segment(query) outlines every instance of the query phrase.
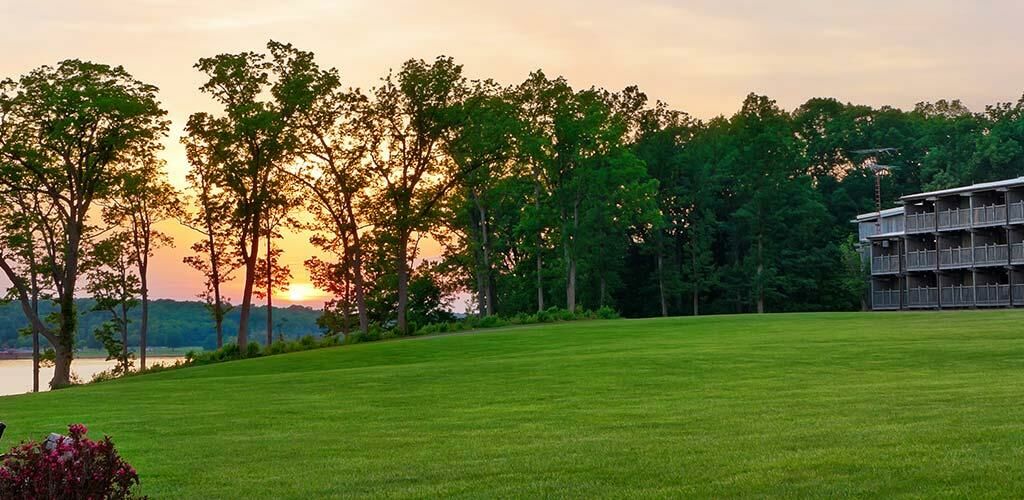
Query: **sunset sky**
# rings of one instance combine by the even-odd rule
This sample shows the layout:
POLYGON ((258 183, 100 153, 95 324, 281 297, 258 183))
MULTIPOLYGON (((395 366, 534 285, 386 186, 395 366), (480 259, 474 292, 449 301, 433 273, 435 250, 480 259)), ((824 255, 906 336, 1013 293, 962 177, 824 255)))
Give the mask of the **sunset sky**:
MULTIPOLYGON (((992 102, 1016 100, 1024 90, 1024 66, 1017 55, 1024 42, 1024 30, 1018 29, 1024 10, 1017 2, 867 1, 838 5, 817 1, 534 1, 329 1, 295 0, 289 2, 149 0, 121 1, 36 1, 0 0, 0 77, 15 77, 37 66, 72 57, 125 66, 136 78, 157 85, 172 123, 165 154, 172 181, 183 186, 187 165, 177 138, 189 113, 212 109, 209 99, 197 90, 202 77, 191 67, 198 58, 224 52, 261 49, 268 39, 286 41, 316 53, 321 65, 339 67, 347 85, 366 88, 405 59, 453 55, 471 78, 492 78, 507 84, 519 83, 534 68, 565 77, 576 87, 599 86, 616 90, 635 83, 651 97, 701 118, 733 113, 748 92, 767 94, 789 110, 811 97, 822 96, 877 106, 887 104, 907 108, 919 101, 958 97, 975 111, 992 102)), ((176 237, 178 248, 160 251, 151 281, 154 297, 194 299, 200 277, 180 261, 195 235, 172 223, 162 228, 176 237)), ((302 234, 285 242, 285 257, 300 287, 309 280, 301 264, 312 250, 302 234)), ((305 304, 319 306, 323 298, 307 297, 305 304)))

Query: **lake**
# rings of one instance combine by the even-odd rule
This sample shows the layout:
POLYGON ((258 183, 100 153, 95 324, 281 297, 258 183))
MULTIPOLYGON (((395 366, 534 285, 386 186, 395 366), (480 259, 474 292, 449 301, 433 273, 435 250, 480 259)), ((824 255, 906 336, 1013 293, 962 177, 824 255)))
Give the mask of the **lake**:
MULTIPOLYGON (((17 359, 15 360, 0 360, 0 396, 25 393, 32 391, 32 359, 17 359)), ((90 381, 94 375, 102 371, 110 369, 116 361, 107 361, 102 358, 82 358, 73 360, 72 371, 84 382, 90 381)), ((41 367, 40 372, 40 390, 48 390, 48 384, 53 374, 53 368, 41 367)), ((152 365, 157 363, 171 364, 184 358, 178 357, 147 357, 147 365, 152 365)), ((136 368, 139 360, 135 360, 136 368)))

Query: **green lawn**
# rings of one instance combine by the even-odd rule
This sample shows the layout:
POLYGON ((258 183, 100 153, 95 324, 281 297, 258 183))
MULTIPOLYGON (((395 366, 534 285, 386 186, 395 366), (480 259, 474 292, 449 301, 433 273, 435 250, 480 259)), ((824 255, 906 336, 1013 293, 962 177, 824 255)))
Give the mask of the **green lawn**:
POLYGON ((0 417, 10 425, 5 445, 84 422, 94 437, 109 433, 143 478, 143 492, 155 498, 310 498, 333 496, 440 497, 576 497, 891 496, 1024 497, 1024 311, 806 314, 579 322, 343 347, 167 372, 45 394, 0 398, 0 417))

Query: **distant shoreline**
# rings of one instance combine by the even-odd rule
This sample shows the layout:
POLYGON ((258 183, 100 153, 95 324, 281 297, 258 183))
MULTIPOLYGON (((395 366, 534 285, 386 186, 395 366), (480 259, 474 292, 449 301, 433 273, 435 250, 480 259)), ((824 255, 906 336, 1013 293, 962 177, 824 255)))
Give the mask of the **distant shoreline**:
MULTIPOLYGON (((161 350, 149 351, 147 357, 159 358, 176 357, 184 357, 189 351, 203 351, 203 349, 159 349, 161 350)), ((0 351, 0 360, 21 360, 32 359, 32 351, 26 351, 18 350, 16 351, 0 351)), ((74 359, 98 359, 105 360, 107 355, 99 351, 90 350, 75 353, 74 359)), ((132 352, 138 359, 138 352, 132 352)))

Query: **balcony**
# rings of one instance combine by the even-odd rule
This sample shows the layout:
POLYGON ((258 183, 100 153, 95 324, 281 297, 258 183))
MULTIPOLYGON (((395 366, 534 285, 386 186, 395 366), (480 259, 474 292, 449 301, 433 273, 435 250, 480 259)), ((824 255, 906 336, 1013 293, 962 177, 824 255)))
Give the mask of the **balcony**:
POLYGON ((975 291, 976 306, 1008 306, 1010 303, 1010 285, 996 284, 990 285, 977 285, 974 287, 975 291))
POLYGON ((925 307, 938 307, 938 297, 939 293, 937 287, 917 287, 907 289, 907 302, 908 307, 916 308, 925 307))
POLYGON ((873 275, 890 274, 900 273, 901 269, 901 260, 899 255, 887 255, 885 256, 873 257, 871 271, 873 275))
POLYGON ((992 245, 975 246, 973 258, 976 266, 1003 266, 1008 264, 1008 252, 1009 250, 1007 245, 991 244, 992 245))
POLYGON ((876 310, 881 309, 898 309, 900 306, 899 290, 890 289, 888 290, 877 290, 872 293, 872 308, 876 310))
POLYGON ((906 233, 925 233, 935 231, 935 212, 921 212, 923 213, 909 214, 905 214, 905 227, 906 233))
POLYGON ((974 305, 974 287, 966 285, 956 285, 941 288, 941 302, 943 307, 968 307, 974 305))
POLYGON ((969 267, 973 265, 973 253, 971 247, 959 247, 939 250, 939 269, 951 269, 969 267))
POLYGON ((919 250, 917 251, 908 251, 907 254, 906 266, 907 270, 934 270, 936 266, 936 250, 919 250))
POLYGON ((1012 223, 1019 223, 1024 222, 1024 201, 1013 203, 1009 204, 1009 221, 1012 223))
POLYGON ((1024 243, 1016 243, 1010 245, 1010 259, 1012 264, 1024 264, 1024 243))
POLYGON ((971 224, 971 209, 949 209, 938 213, 938 224, 937 226, 939 230, 952 230, 968 228, 971 224))
POLYGON ((975 207, 973 210, 973 221, 972 223, 974 227, 999 226, 1007 223, 1007 209, 1006 205, 994 205, 975 207))

